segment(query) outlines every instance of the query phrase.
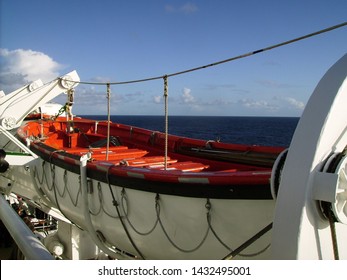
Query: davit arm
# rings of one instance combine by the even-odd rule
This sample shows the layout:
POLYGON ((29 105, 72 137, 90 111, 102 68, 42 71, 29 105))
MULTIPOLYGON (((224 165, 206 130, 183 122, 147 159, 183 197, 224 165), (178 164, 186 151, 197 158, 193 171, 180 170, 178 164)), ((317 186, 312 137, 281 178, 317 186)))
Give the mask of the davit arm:
POLYGON ((65 93, 69 90, 77 86, 80 80, 76 71, 73 71, 48 83, 43 86, 41 81, 39 80, 27 86, 21 88, 11 93, 0 98, 0 124, 4 129, 9 130, 19 127, 26 116, 35 109, 50 101, 61 93, 65 93))

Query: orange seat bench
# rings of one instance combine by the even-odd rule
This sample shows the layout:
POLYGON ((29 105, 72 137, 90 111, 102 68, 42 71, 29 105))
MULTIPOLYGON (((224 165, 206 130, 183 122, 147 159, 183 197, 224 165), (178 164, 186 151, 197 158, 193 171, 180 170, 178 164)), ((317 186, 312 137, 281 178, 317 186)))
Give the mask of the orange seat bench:
MULTIPOLYGON (((110 151, 108 155, 108 160, 112 161, 119 160, 126 160, 138 158, 145 156, 148 152, 146 150, 134 149, 123 149, 125 150, 114 151, 110 151)), ((92 155, 92 159, 95 160, 106 160, 106 150, 105 152, 99 153, 93 153, 92 155)))
POLYGON ((168 165, 167 170, 180 170, 184 172, 199 172, 209 167, 208 165, 203 165, 205 164, 194 162, 188 161, 186 162, 179 162, 173 163, 168 165))
MULTIPOLYGON (((127 160, 123 162, 119 163, 129 166, 138 167, 159 167, 164 165, 165 163, 165 157, 163 156, 148 156, 150 157, 145 157, 134 159, 127 160)), ((171 160, 168 156, 167 161, 167 163, 176 163, 177 161, 178 160, 172 159, 171 160)))
MULTIPOLYGON (((80 155, 90 152, 94 154, 105 154, 106 152, 106 147, 94 148, 84 148, 79 147, 75 148, 65 148, 65 150, 69 153, 76 154, 80 154, 80 155)), ((118 151, 128 150, 128 147, 126 146, 111 146, 113 147, 109 147, 109 152, 113 152, 118 151)))

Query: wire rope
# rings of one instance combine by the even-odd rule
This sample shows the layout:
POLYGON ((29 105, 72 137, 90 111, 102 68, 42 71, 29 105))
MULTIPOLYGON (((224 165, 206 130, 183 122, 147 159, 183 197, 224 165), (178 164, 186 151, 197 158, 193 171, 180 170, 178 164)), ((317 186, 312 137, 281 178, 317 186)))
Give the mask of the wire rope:
POLYGON ((273 45, 260 49, 229 58, 208 64, 188 69, 168 74, 140 79, 124 81, 114 82, 95 82, 79 81, 75 81, 64 78, 61 78, 66 81, 71 82, 82 84, 97 85, 117 85, 137 83, 151 81, 160 79, 164 79, 166 77, 171 77, 180 75, 200 70, 226 63, 261 53, 267 51, 284 46, 290 44, 331 31, 336 29, 341 28, 347 25, 347 21, 339 24, 311 33, 289 40, 273 45))

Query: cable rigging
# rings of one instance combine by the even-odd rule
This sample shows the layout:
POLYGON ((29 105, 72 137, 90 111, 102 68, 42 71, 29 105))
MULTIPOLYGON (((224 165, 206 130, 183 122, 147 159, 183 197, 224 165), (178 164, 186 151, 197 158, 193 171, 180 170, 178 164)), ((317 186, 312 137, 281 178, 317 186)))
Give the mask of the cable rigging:
POLYGON ((208 64, 188 69, 173 73, 163 75, 134 80, 115 82, 96 82, 78 81, 80 82, 64 79, 65 81, 77 83, 81 84, 100 85, 118 85, 136 83, 144 82, 167 78, 184 74, 204 69, 233 61, 254 55, 260 53, 284 46, 290 44, 306 39, 346 26, 347 22, 343 22, 343 23, 336 25, 308 34, 270 46, 233 57, 223 60, 208 64))

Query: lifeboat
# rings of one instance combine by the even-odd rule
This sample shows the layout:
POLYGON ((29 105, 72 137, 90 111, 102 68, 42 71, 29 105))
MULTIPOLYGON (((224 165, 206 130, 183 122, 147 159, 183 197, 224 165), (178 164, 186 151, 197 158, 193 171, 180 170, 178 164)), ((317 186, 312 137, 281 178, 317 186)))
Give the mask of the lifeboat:
POLYGON ((128 188, 155 193, 204 198, 254 199, 271 199, 271 191, 269 187, 269 181, 272 165, 284 148, 241 145, 199 140, 170 135, 168 139, 168 156, 164 157, 165 137, 164 133, 158 132, 116 123, 111 124, 109 145, 107 148, 107 121, 99 121, 77 118, 71 123, 62 117, 54 121, 36 122, 29 122, 21 127, 18 131, 19 138, 24 142, 30 141, 30 149, 46 161, 73 172, 79 168, 79 158, 84 154, 90 153, 88 164, 88 177, 99 179, 105 183, 109 182, 128 188))
MULTIPOLYGON (((108 249, 117 248, 121 251, 138 258, 163 259, 219 259, 246 241, 271 222, 274 205, 270 187, 271 167, 284 148, 231 144, 187 138, 106 121, 97 121, 75 117, 72 122, 60 117, 53 119, 28 121, 17 130, 17 138, 27 145, 38 158, 32 164, 31 169, 32 179, 38 190, 69 220, 83 229, 94 232, 108 249), (85 157, 85 177, 82 176, 81 161, 85 157)), ((246 248, 241 257, 266 258, 270 240, 268 235, 246 248)))

